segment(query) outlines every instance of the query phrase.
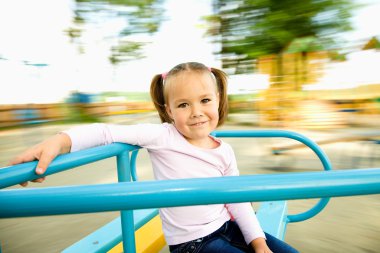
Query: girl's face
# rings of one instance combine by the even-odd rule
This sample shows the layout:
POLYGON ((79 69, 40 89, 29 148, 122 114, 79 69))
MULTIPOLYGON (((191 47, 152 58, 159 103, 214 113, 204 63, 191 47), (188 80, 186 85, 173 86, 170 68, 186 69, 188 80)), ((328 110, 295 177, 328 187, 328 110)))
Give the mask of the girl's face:
POLYGON ((186 138, 188 142, 196 146, 207 148, 212 148, 216 146, 215 142, 208 136, 217 127, 219 118, 218 110, 219 98, 215 82, 209 73, 205 72, 200 73, 192 71, 186 71, 175 76, 171 77, 168 83, 166 110, 169 116, 173 119, 174 123, 173 123, 179 132, 186 138))

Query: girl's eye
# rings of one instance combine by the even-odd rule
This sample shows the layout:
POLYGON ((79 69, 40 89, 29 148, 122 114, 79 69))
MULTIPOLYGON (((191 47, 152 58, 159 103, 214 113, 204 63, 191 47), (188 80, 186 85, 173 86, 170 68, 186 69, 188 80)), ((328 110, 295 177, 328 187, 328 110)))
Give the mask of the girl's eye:
POLYGON ((186 103, 182 103, 178 105, 178 108, 183 108, 187 107, 188 104, 186 103))
POLYGON ((211 101, 211 99, 205 98, 206 99, 202 99, 201 102, 203 103, 207 103, 211 101))

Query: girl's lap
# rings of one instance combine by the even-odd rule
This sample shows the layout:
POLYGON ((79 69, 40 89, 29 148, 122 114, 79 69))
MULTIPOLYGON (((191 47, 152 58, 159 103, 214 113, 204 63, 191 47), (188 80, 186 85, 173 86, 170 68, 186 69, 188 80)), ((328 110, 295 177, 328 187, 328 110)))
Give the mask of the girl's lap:
MULTIPOLYGON (((182 244, 172 248, 171 253, 217 253, 221 252, 228 253, 254 253, 253 249, 246 244, 243 236, 236 222, 228 221, 222 227, 212 234, 205 237, 201 238, 188 242, 182 244)), ((272 252, 281 253, 295 253, 299 252, 283 241, 267 233, 265 233, 267 245, 271 250, 272 252)))

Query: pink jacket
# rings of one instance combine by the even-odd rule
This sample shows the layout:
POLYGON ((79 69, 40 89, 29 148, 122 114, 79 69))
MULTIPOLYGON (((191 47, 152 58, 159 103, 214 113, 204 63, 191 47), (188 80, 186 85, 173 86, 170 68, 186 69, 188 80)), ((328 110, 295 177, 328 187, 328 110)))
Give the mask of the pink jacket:
MULTIPOLYGON (((64 132, 69 135, 72 141, 71 153, 72 152, 96 146, 119 142, 138 145, 147 149, 151 159, 155 179, 160 180, 209 177, 234 176, 239 176, 235 155, 230 145, 219 139, 211 137, 221 144, 216 149, 203 149, 190 144, 177 130, 172 124, 159 124, 116 125, 104 124, 94 124, 76 127, 64 132)), ((250 203, 238 203, 234 204, 221 204, 166 208, 160 208, 160 215, 166 240, 169 245, 173 245, 193 240, 207 235, 215 231, 233 217, 238 224, 248 245, 253 240, 259 237, 265 237, 250 203)))

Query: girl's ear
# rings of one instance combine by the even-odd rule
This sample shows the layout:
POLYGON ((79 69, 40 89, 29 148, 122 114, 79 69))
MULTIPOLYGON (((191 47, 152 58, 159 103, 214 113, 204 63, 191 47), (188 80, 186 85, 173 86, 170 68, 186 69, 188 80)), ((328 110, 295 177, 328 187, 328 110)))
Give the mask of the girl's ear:
POLYGON ((169 105, 167 104, 165 104, 165 108, 166 112, 171 119, 173 119, 171 110, 169 105))

